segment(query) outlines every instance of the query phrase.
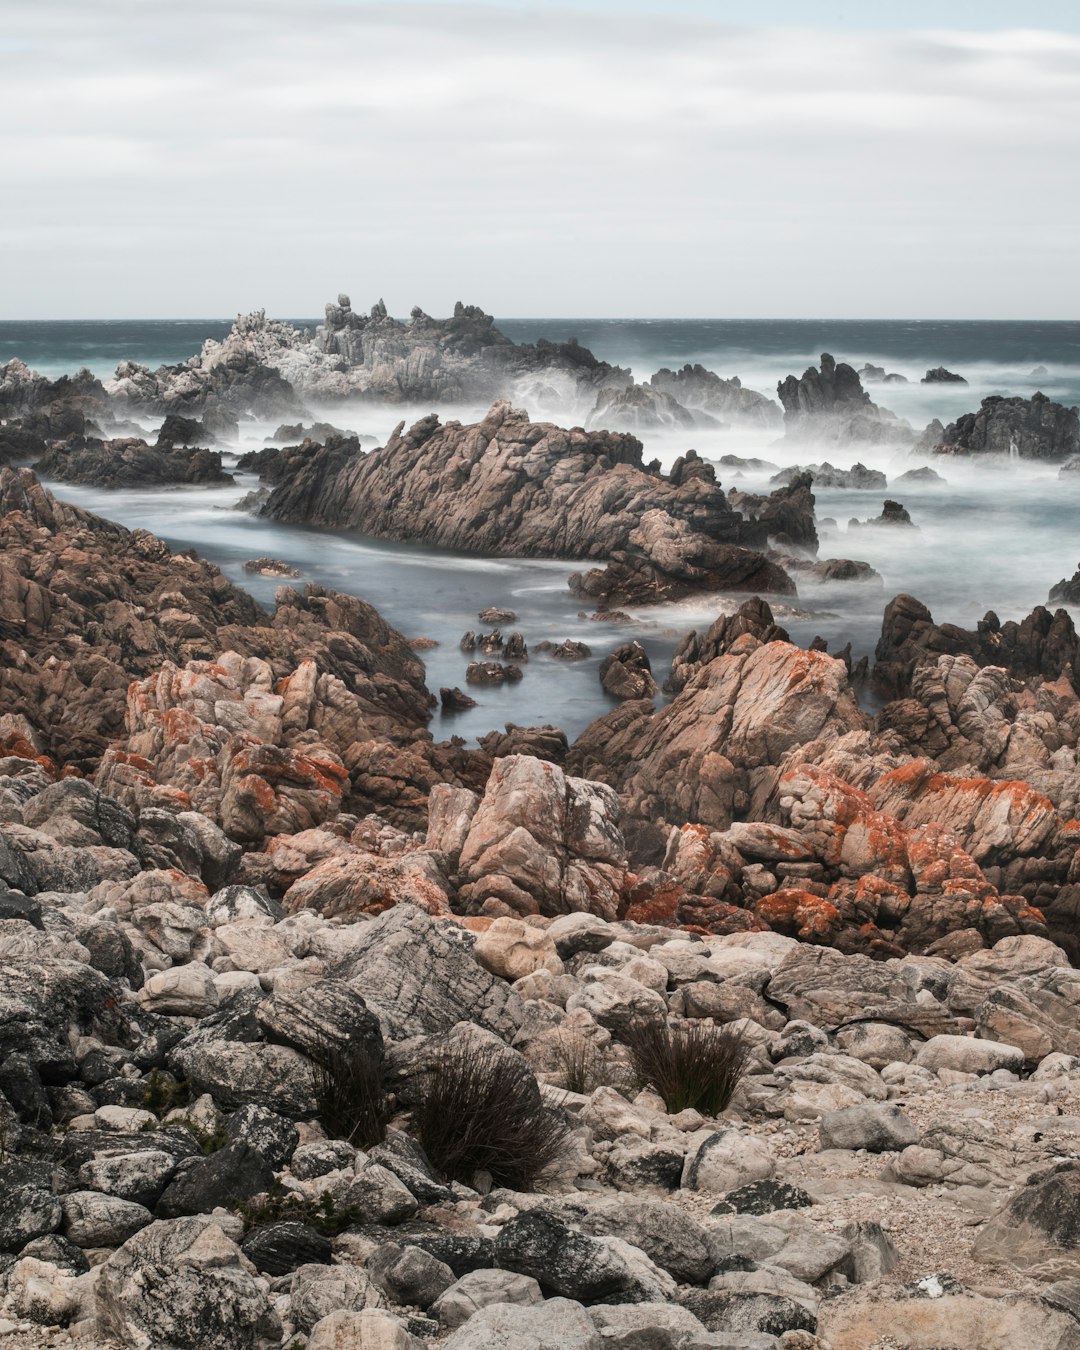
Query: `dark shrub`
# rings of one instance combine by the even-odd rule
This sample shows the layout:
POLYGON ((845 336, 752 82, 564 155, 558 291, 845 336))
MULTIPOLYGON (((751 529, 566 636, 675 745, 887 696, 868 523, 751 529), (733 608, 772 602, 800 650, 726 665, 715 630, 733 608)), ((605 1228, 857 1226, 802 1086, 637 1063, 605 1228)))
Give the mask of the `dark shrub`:
POLYGON ((692 1107, 709 1116, 719 1115, 727 1106, 746 1068, 750 1047, 741 1033, 725 1026, 716 1026, 700 1022, 671 1024, 641 1020, 624 1037, 640 1086, 654 1089, 663 1099, 670 1114, 692 1107))
POLYGON ((383 1141, 389 1116, 389 1103, 383 1083, 382 1065, 365 1046, 358 1043, 343 1045, 326 1041, 313 1053, 312 1076, 318 1119, 330 1137, 342 1139, 359 1148, 369 1148, 383 1141))
POLYGON ((467 1045, 442 1049, 422 1072, 413 1113, 414 1129, 431 1163, 444 1177, 471 1185, 478 1173, 487 1172, 495 1185, 521 1190, 529 1189, 535 1178, 560 1156, 568 1131, 561 1117, 543 1105, 536 1080, 523 1061, 494 1047, 467 1045))

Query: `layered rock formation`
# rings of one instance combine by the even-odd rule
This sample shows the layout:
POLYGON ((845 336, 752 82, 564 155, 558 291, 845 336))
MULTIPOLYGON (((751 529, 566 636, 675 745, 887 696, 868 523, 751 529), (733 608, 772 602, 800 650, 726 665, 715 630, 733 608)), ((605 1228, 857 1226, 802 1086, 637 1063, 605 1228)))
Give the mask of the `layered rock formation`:
POLYGON ((700 590, 742 589, 792 593, 795 587, 780 567, 753 550, 767 542, 768 523, 746 522, 729 504, 707 463, 695 459, 698 472, 674 471, 668 480, 643 468, 641 443, 627 434, 561 429, 549 423, 531 423, 527 412, 497 402, 482 422, 469 427, 430 416, 393 435, 385 447, 365 455, 349 442, 291 452, 288 469, 260 513, 280 520, 361 528, 368 534, 490 554, 611 560, 607 571, 588 574, 577 583, 584 594, 612 603, 649 603, 700 590))
POLYGON ((1080 452, 1080 410, 1054 402, 1042 393, 1036 393, 1031 398, 992 396, 982 400, 979 411, 967 414, 943 428, 939 422, 931 423, 920 439, 918 448, 940 455, 968 455, 991 454, 1014 458, 1050 461, 1066 460, 1080 452))
POLYGON ((675 371, 663 367, 650 377, 649 384, 652 388, 677 400, 684 407, 694 412, 702 412, 734 426, 778 427, 782 419, 781 411, 773 401, 760 393, 744 388, 739 378, 725 379, 699 364, 687 364, 675 371))
POLYGON ((809 367, 800 379, 792 374, 778 384, 777 391, 784 410, 785 439, 801 443, 843 446, 862 444, 909 444, 914 437, 910 425, 888 410, 875 405, 863 389, 859 376, 850 365, 839 363, 829 354, 822 354, 819 368, 809 367))

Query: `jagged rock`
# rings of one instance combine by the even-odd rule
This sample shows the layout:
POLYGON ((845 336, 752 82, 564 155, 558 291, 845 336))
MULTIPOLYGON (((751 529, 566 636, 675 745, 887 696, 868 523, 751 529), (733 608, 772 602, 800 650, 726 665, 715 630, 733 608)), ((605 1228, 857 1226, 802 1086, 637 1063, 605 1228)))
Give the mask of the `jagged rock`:
POLYGON ((271 518, 341 526, 361 520, 367 534, 489 553, 581 559, 613 558, 614 571, 590 573, 578 583, 583 592, 614 602, 617 597, 673 598, 702 588, 723 589, 732 586, 789 592, 792 588, 783 571, 741 544, 756 535, 731 508, 719 487, 695 479, 680 486, 643 470, 641 443, 621 433, 566 431, 547 423, 531 423, 524 411, 496 402, 482 423, 467 427, 427 417, 371 455, 343 456, 339 451, 317 450, 276 488, 261 513, 271 518), (500 522, 511 516, 520 523, 509 537, 500 522))
POLYGON ((332 1048, 360 1048, 377 1063, 383 1056, 383 1041, 378 1022, 358 993, 340 980, 325 979, 297 994, 284 993, 271 995, 257 1010, 256 1017, 267 1038, 313 1056, 332 1048))
POLYGON ((837 468, 827 462, 801 467, 790 467, 780 471, 769 480, 773 484, 787 484, 800 475, 808 474, 818 488, 840 488, 858 490, 873 490, 884 489, 888 486, 886 475, 880 471, 871 469, 858 462, 847 470, 837 468))
POLYGON ((103 440, 91 437, 75 436, 54 445, 34 463, 34 471, 43 477, 63 482, 109 488, 136 488, 176 484, 232 484, 235 480, 231 474, 223 471, 221 454, 204 448, 188 449, 168 441, 159 441, 155 448, 138 438, 103 440))
POLYGON ((819 368, 809 367, 800 380, 792 374, 778 384, 777 391, 784 410, 785 438, 799 442, 833 444, 840 446, 862 443, 875 444, 907 444, 914 438, 910 425, 891 412, 872 403, 863 389, 858 375, 850 365, 836 363, 830 354, 822 354, 819 368))
POLYGON ((908 383, 907 377, 897 373, 887 372, 885 367, 865 363, 858 373, 863 383, 908 383))
POLYGON ((915 528, 910 516, 901 503, 886 498, 880 516, 862 521, 855 520, 849 521, 849 528, 881 528, 904 527, 915 528))
POLYGON ((761 394, 744 388, 739 378, 724 379, 699 364, 686 364, 676 372, 664 367, 650 377, 651 387, 678 400, 682 406, 692 411, 701 411, 730 424, 773 428, 781 423, 781 411, 774 402, 761 394))
POLYGON ((704 425, 716 426, 716 419, 700 412, 696 415, 681 404, 674 395, 652 384, 645 385, 631 384, 623 388, 602 388, 587 419, 587 427, 636 432, 675 428, 686 429, 704 425))
POLYGON ((979 411, 966 414, 941 430, 940 423, 927 428, 918 445, 931 453, 953 455, 992 454, 1014 458, 1047 461, 1066 461, 1080 451, 1080 413, 1076 407, 1068 408, 1051 400, 1040 392, 1030 398, 993 396, 982 400, 979 411))
POLYGON ((615 917, 626 863, 625 847, 619 828, 618 802, 610 787, 567 776, 555 765, 532 757, 517 755, 495 761, 483 798, 471 820, 455 865, 464 883, 458 898, 476 912, 491 898, 522 914, 538 913, 550 915, 580 911, 615 917))
POLYGON ((650 698, 659 691, 651 672, 651 664, 645 648, 637 641, 618 645, 601 663, 599 669, 599 680, 605 692, 620 700, 650 698))

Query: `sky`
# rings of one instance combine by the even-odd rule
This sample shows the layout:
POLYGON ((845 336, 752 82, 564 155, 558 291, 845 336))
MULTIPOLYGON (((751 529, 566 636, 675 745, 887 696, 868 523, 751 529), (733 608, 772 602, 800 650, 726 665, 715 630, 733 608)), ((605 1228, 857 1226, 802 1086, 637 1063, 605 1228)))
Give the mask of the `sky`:
POLYGON ((342 290, 364 309, 380 296, 400 315, 416 304, 439 316, 461 299, 501 316, 965 318, 1076 318, 1080 312, 1080 269, 1076 265, 1080 199, 1080 4, 1061 2, 818 0, 498 0, 482 5, 449 0, 4 0, 0 40, 0 319, 224 317, 262 307, 276 315, 315 315, 342 290))

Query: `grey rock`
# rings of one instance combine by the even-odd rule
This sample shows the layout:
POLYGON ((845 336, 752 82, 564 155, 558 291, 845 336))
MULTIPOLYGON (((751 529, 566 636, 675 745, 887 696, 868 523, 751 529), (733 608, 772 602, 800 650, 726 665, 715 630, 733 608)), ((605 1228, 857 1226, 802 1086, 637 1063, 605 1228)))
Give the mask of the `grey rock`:
POLYGON ((389 1243, 378 1248, 369 1256, 365 1269, 372 1280, 394 1304, 429 1309, 455 1282, 454 1273, 448 1266, 421 1248, 389 1243))
POLYGON ((356 1047, 378 1062, 383 1056, 383 1040, 378 1021, 355 990, 342 981, 330 979, 306 987, 299 993, 274 994, 259 1007, 255 1017, 269 1040, 290 1046, 314 1058, 327 1049, 340 1051, 356 1047))
POLYGON ((897 1151, 918 1142, 919 1132, 913 1121, 898 1106, 881 1103, 867 1103, 829 1112, 823 1116, 819 1126, 820 1143, 823 1149, 866 1150, 870 1152, 897 1151))
POLYGON ((264 1156, 245 1141, 239 1140, 230 1143, 207 1157, 182 1163, 159 1199, 155 1211, 158 1217, 167 1219, 208 1212, 220 1204, 233 1205, 269 1190, 274 1183, 274 1172, 264 1156))
POLYGON ((273 1170, 280 1170, 293 1157, 299 1136, 295 1123, 261 1105, 245 1105, 230 1114, 224 1122, 223 1131, 229 1142, 242 1142, 262 1155, 273 1170))
POLYGON ((417 1200, 395 1174, 379 1164, 369 1164, 359 1172, 342 1197, 342 1206, 357 1209, 364 1223, 393 1225, 407 1221, 415 1215, 419 1207, 417 1200))
POLYGON ((301 1334, 308 1334, 319 1321, 338 1310, 360 1311, 365 1308, 382 1306, 382 1297, 362 1270, 350 1265, 325 1266, 319 1263, 300 1267, 294 1274, 290 1291, 289 1319, 301 1334))
POLYGON ((658 1278, 661 1273, 639 1249, 637 1260, 621 1249, 629 1246, 616 1238, 596 1239, 576 1232, 555 1216, 537 1208, 519 1215, 504 1225, 495 1241, 496 1258, 502 1267, 532 1276, 553 1293, 588 1304, 601 1303, 642 1302, 665 1296, 675 1288, 669 1277, 658 1278))
POLYGON ((444 1350, 550 1350, 557 1345, 562 1350, 601 1350, 605 1343, 580 1303, 561 1297, 554 1297, 537 1306, 520 1306, 513 1304, 491 1304, 480 1309, 446 1341, 444 1350))
POLYGON ((534 1307, 544 1302, 539 1283, 530 1276, 496 1269, 478 1269, 463 1276, 445 1290, 431 1306, 431 1312, 445 1329, 452 1331, 465 1323, 480 1309, 492 1304, 508 1304, 526 1307, 534 1307))
POLYGON ((694 1291, 685 1293, 682 1302, 710 1331, 737 1333, 764 1333, 778 1337, 791 1330, 816 1331, 817 1318, 800 1303, 784 1296, 764 1293, 728 1291, 694 1291))
POLYGON ((103 1264, 94 1290, 98 1332, 128 1345, 152 1345, 158 1350, 257 1350, 263 1340, 280 1341, 282 1327, 266 1296, 248 1270, 239 1249, 210 1218, 202 1217, 154 1222, 134 1235, 103 1264))
POLYGON ((431 1034, 449 1030, 460 1021, 474 1021, 508 1041, 519 1028, 523 1014, 521 1002, 505 983, 482 968, 472 955, 473 938, 457 925, 440 924, 414 906, 398 905, 365 926, 360 943, 343 955, 330 973, 350 984, 379 1019, 385 1040, 401 1041, 422 1033, 431 1034))
POLYGON ((173 1154, 160 1149, 148 1149, 143 1151, 95 1157, 78 1168, 78 1180, 82 1186, 151 1209, 155 1206, 176 1171, 179 1161, 173 1154))
POLYGON ((93 1191, 76 1191, 62 1196, 64 1233, 74 1244, 86 1248, 119 1246, 141 1229, 153 1221, 153 1215, 148 1208, 135 1202, 93 1191))
POLYGON ((284 1046, 254 1043, 219 1041, 177 1048, 170 1058, 170 1066, 179 1076, 188 1078, 197 1094, 209 1093, 220 1108, 230 1110, 251 1104, 263 1106, 285 1117, 299 1118, 312 1114, 315 1108, 310 1062, 296 1050, 284 1046))

